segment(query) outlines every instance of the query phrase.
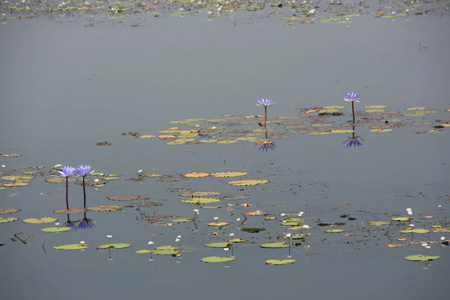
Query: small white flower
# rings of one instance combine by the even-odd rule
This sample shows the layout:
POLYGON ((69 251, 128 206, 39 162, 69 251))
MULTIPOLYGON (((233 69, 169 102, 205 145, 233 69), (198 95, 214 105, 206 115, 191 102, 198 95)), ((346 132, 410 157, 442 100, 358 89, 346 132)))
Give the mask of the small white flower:
POLYGON ((177 238, 176 237, 175 242, 179 242, 180 240, 181 239, 177 238))
POLYGON ((6 166, 7 165, 2 165, 2 168, 5 168, 6 166))
POLYGON ((217 220, 218 220, 218 217, 215 217, 212 219, 217 220))
POLYGON ((239 218, 236 219, 239 223, 241 219, 239 218))
POLYGON ((424 247, 428 248, 426 249, 428 249, 432 248, 428 245, 424 247))
POLYGON ((55 226, 59 226, 61 224, 57 222, 56 221, 55 226))
POLYGON ((425 247, 429 244, 425 243, 420 244, 424 247, 425 247))
POLYGON ((182 236, 180 235, 178 235, 177 238, 181 239, 182 236))
POLYGON ((305 224, 304 226, 303 224, 303 228, 308 229, 310 228, 310 226, 305 224))
POLYGON ((302 211, 300 211, 298 214, 299 218, 300 217, 305 213, 302 211))
POLYGON ((230 233, 229 235, 230 237, 234 236, 234 233, 230 233))
POLYGON ((414 227, 414 224, 409 224, 410 227, 414 227))
POLYGON ((284 217, 285 215, 285 213, 281 213, 280 216, 284 217))
POLYGON ((224 247, 224 251, 228 251, 229 249, 227 246, 225 249, 224 247))
POLYGON ((53 167, 57 168, 63 166, 61 164, 57 164, 53 167))
POLYGON ((443 236, 440 238, 443 242, 445 239, 445 237, 443 236))
POLYGON ((112 235, 107 235, 107 238, 110 238, 108 239, 112 238, 112 235))
POLYGON ((80 241, 80 244, 83 244, 81 245, 85 244, 85 241, 80 241))
POLYGON ((138 170, 138 173, 142 173, 144 171, 142 170, 138 170))
POLYGON ((151 245, 155 243, 153 241, 149 241, 148 244, 149 245, 151 245))
POLYGON ((194 212, 197 214, 199 214, 199 210, 198 209, 194 209, 194 212))
POLYGON ((290 238, 291 236, 290 232, 289 234, 288 232, 286 235, 287 238, 290 238))

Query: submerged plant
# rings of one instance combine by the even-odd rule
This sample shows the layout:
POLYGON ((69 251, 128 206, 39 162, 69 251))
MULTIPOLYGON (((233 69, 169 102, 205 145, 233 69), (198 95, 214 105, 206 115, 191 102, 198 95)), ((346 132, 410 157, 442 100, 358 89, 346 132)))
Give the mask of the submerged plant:
POLYGON ((86 208, 86 198, 85 183, 85 179, 86 175, 90 172, 91 168, 91 166, 89 165, 84 165, 86 166, 80 165, 77 168, 76 166, 76 170, 79 175, 82 176, 83 186, 83 190, 84 206, 85 210, 86 208))
POLYGON ((343 97, 345 101, 351 102, 352 104, 353 124, 354 122, 355 124, 355 117, 354 102, 360 102, 360 101, 356 99, 358 99, 360 95, 360 93, 355 93, 351 92, 353 93, 346 93, 346 96, 343 97))
POLYGON ((67 210, 69 210, 68 197, 68 178, 75 173, 75 168, 71 166, 62 166, 61 169, 61 171, 57 171, 66 178, 66 206, 67 210))
POLYGON ((264 125, 264 129, 266 129, 267 115, 267 110, 268 106, 275 104, 276 103, 272 100, 274 99, 260 99, 262 100, 257 100, 258 104, 255 105, 262 106, 263 106, 265 110, 264 122, 263 127, 264 125))

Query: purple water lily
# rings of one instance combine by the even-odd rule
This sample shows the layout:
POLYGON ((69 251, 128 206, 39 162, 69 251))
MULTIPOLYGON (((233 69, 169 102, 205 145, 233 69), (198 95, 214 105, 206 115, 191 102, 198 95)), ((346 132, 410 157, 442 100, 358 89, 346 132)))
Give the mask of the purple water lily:
POLYGON ((77 173, 83 177, 87 175, 90 171, 91 170, 91 166, 89 165, 84 165, 86 166, 80 165, 76 168, 77 173))
POLYGON ((83 186, 84 207, 86 210, 86 194, 85 183, 85 179, 86 175, 90 172, 91 168, 91 166, 89 165, 84 165, 86 166, 80 165, 76 168, 76 171, 82 176, 83 186))
POLYGON ((359 102, 361 101, 357 100, 359 98, 360 94, 361 93, 355 93, 351 92, 353 93, 346 93, 346 97, 343 97, 345 101, 354 102, 354 101, 359 102))
POLYGON ((353 119, 353 123, 355 123, 355 115, 354 106, 354 102, 359 102, 361 101, 357 100, 360 96, 360 93, 355 93, 351 92, 353 93, 346 93, 346 97, 344 96, 343 98, 344 100, 352 103, 352 109, 353 119))
POLYGON ((260 99, 262 100, 257 100, 257 102, 260 103, 256 105, 267 107, 276 103, 272 100, 274 99, 260 99))
POLYGON ((75 168, 71 166, 62 166, 61 169, 61 171, 58 171, 60 174, 66 177, 68 177, 74 174, 75 170, 75 168))
POLYGON ((255 105, 262 106, 263 106, 265 110, 264 124, 263 125, 266 130, 267 114, 267 110, 268 106, 275 104, 276 103, 272 100, 274 99, 260 99, 262 100, 257 100, 258 104, 255 105))

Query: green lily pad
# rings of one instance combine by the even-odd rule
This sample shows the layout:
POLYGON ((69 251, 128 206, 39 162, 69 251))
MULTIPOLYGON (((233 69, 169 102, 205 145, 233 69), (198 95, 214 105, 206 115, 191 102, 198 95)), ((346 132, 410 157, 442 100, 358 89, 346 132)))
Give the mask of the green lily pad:
POLYGON ((342 229, 328 229, 330 230, 325 230, 325 232, 330 233, 339 233, 345 231, 342 229))
POLYGON ((377 226, 388 225, 390 224, 390 222, 384 221, 372 221, 374 222, 369 222, 369 225, 377 226))
POLYGON ((171 222, 178 223, 182 223, 193 222, 193 219, 189 218, 180 218, 176 219, 172 219, 171 222))
POLYGON ((402 230, 401 233, 415 233, 419 234, 428 233, 429 231, 428 229, 418 228, 413 228, 415 229, 409 228, 408 229, 402 230))
POLYGON ((426 261, 435 260, 440 258, 440 256, 431 256, 427 255, 417 254, 418 255, 414 255, 406 256, 405 259, 411 261, 426 261))
POLYGON ((100 245, 96 248, 99 249, 106 249, 111 248, 120 249, 127 248, 131 246, 131 244, 127 243, 109 243, 107 244, 100 245))
POLYGON ((207 247, 220 248, 224 248, 229 247, 230 243, 226 242, 216 242, 214 243, 208 243, 204 245, 207 247))
POLYGON ((27 218, 22 220, 22 222, 27 223, 36 224, 49 223, 57 221, 57 218, 51 217, 44 217, 39 219, 35 218, 27 218))
POLYGON ((41 231, 46 232, 52 232, 52 233, 68 231, 72 229, 73 228, 67 227, 49 227, 41 229, 41 231))
POLYGON ((158 255, 170 255, 177 256, 181 255, 177 248, 171 245, 167 245, 165 246, 159 246, 154 248, 153 253, 154 253, 158 255))
POLYGON ((0 223, 14 222, 15 221, 19 219, 17 217, 13 217, 7 218, 0 217, 0 223))
POLYGON ((202 262, 209 263, 216 263, 227 262, 235 260, 235 258, 233 257, 225 257, 211 256, 209 257, 205 257, 201 259, 202 262))
POLYGON ((265 243, 260 245, 260 247, 265 248, 285 248, 290 246, 284 242, 272 242, 270 243, 265 243))
POLYGON ((146 253, 150 253, 154 251, 148 249, 146 250, 139 250, 135 252, 139 254, 146 253))
POLYGON ((220 199, 208 197, 197 197, 199 198, 195 198, 188 200, 182 200, 180 201, 184 203, 197 204, 205 204, 209 203, 220 202, 220 199))
POLYGON ((411 220, 413 218, 411 217, 394 217, 392 218, 391 219, 391 220, 396 221, 402 221, 407 222, 411 220))
POLYGON ((229 223, 227 222, 211 222, 206 224, 209 226, 220 227, 221 227, 229 225, 229 223))
POLYGON ((305 236, 306 235, 300 234, 295 234, 291 236, 291 239, 303 239, 305 236))
POLYGON ((298 226, 299 224, 299 222, 295 221, 284 221, 280 224, 283 226, 298 226))
POLYGON ((91 247, 87 244, 68 244, 66 245, 62 245, 53 247, 54 249, 61 250, 81 250, 91 247))
POLYGON ((268 259, 270 260, 265 260, 264 263, 268 265, 282 265, 291 264, 297 261, 294 259, 268 259))

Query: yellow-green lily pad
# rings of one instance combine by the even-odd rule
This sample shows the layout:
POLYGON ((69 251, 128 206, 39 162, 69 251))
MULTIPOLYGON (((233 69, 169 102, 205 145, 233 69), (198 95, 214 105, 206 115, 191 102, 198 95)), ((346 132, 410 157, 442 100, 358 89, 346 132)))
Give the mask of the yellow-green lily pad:
POLYGON ((402 230, 401 233, 414 233, 421 234, 428 233, 429 231, 428 229, 420 228, 407 228, 409 229, 402 230))
POLYGON ((440 256, 431 256, 427 255, 417 254, 418 255, 414 255, 406 256, 405 259, 411 261, 426 261, 435 260, 440 258, 440 256))
POLYGON ((292 264, 297 261, 294 259, 268 259, 270 260, 265 260, 264 263, 268 265, 281 265, 292 264))
POLYGON ((330 233, 340 233, 344 231, 343 229, 328 229, 330 230, 325 230, 325 232, 330 233))
POLYGON ((7 218, 0 217, 0 223, 5 223, 17 221, 18 219, 17 217, 13 217, 7 218))
POLYGON ((218 263, 227 262, 235 260, 235 258, 233 257, 224 257, 212 256, 208 256, 210 257, 205 257, 201 259, 202 262, 209 263, 218 263))
POLYGON ((87 244, 68 244, 66 245, 62 245, 53 247, 54 249, 61 250, 81 250, 91 247, 87 244))
POLYGON ((392 218, 391 219, 391 220, 396 221, 400 221, 407 222, 411 220, 413 218, 411 217, 394 217, 392 218))
POLYGON ((285 248, 290 246, 284 242, 271 242, 269 243, 265 243, 260 245, 260 247, 265 248, 285 248))
POLYGON ((50 232, 54 233, 68 231, 72 229, 73 228, 67 227, 49 227, 41 229, 41 231, 46 232, 50 232))
POLYGON ((229 246, 231 244, 228 242, 215 242, 213 243, 209 243, 205 244, 206 247, 219 248, 225 248, 229 246))
POLYGON ((35 224, 49 223, 57 221, 59 219, 52 217, 44 217, 39 219, 35 218, 27 218, 22 220, 22 222, 26 223, 35 224))
POLYGON ((99 249, 106 249, 111 248, 120 249, 127 248, 131 246, 131 244, 127 243, 109 243, 107 244, 100 245, 96 248, 99 249))

